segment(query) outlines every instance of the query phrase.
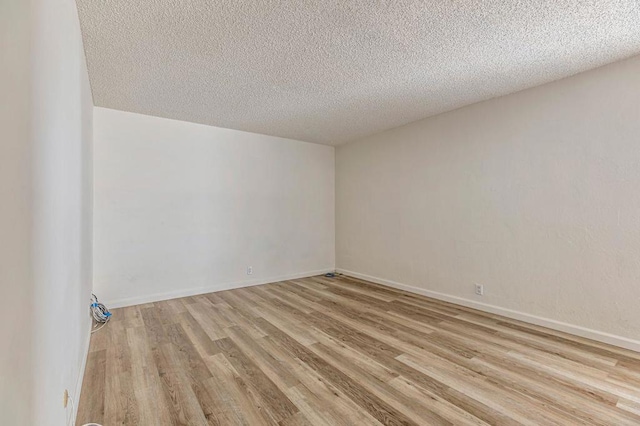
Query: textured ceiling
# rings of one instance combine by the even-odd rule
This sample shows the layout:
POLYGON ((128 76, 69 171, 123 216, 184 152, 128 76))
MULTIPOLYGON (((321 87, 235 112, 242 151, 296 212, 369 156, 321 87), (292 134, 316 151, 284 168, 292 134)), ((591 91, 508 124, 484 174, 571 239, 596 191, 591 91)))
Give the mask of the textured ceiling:
POLYGON ((541 84, 640 53, 640 0, 496 0, 384 1, 362 0, 259 0, 77 0, 95 105, 111 108, 333 145, 493 97, 541 84))

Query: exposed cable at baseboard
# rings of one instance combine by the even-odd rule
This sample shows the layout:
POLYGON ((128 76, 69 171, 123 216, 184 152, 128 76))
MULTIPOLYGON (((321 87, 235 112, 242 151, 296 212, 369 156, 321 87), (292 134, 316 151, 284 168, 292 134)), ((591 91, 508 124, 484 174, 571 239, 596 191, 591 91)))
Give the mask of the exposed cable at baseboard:
POLYGON ((100 303, 96 295, 92 293, 92 302, 90 306, 91 313, 93 318, 96 323, 91 333, 98 331, 106 325, 112 315, 104 304, 100 303))
MULTIPOLYGON (((74 399, 69 395, 66 396, 71 404, 71 426, 75 426, 75 420, 74 415, 76 414, 75 411, 75 406, 74 399)), ((82 426, 102 426, 97 423, 87 423, 82 426)), ((69 421, 67 421, 67 424, 69 424, 69 421)))
MULTIPOLYGON (((94 327, 91 331, 92 334, 104 327, 110 319, 112 315, 108 309, 104 304, 100 303, 96 295, 92 293, 92 302, 90 305, 90 311, 95 323, 94 327)), ((75 402, 73 398, 66 393, 66 396, 71 404, 71 425, 75 426, 75 402)), ((83 426, 101 426, 96 423, 88 423, 83 426)))

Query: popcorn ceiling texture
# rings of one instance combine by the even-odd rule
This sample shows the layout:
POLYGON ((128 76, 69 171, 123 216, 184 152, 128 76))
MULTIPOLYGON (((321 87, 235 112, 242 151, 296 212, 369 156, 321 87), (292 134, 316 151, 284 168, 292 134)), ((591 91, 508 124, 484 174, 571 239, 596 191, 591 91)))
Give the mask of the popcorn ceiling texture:
POLYGON ((141 0, 77 0, 95 104, 98 106, 331 145, 336 145, 459 107, 555 80, 640 53, 640 2, 634 0, 411 1, 399 0, 385 2, 366 0, 337 1, 141 0))

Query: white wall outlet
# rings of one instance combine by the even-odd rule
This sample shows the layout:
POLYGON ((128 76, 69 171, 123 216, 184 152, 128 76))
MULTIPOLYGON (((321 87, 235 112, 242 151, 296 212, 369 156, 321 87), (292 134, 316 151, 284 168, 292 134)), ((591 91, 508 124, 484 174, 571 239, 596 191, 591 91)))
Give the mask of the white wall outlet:
POLYGON ((247 275, 251 275, 253 274, 253 270, 252 266, 248 266, 247 269, 247 275))
POLYGON ((478 295, 483 296, 484 294, 484 286, 481 284, 477 284, 476 282, 475 287, 475 294, 478 295))

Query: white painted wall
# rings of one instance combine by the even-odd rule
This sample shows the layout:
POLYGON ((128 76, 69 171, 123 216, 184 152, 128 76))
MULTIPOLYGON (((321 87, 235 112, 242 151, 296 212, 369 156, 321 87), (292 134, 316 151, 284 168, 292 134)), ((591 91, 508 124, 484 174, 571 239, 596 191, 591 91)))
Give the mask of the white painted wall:
POLYGON ((320 273, 334 268, 335 231, 334 226, 334 148, 320 145, 101 108, 95 108, 94 289, 98 296, 113 307, 240 286, 320 273), (253 276, 246 275, 247 266, 253 266, 253 276))
POLYGON ((32 98, 33 182, 33 265, 34 294, 30 309, 35 321, 34 362, 34 424, 45 425, 65 424, 67 412, 62 408, 61 395, 66 388, 77 402, 82 370, 88 345, 90 323, 88 309, 91 288, 92 238, 92 151, 92 116, 93 108, 76 7, 74 0, 55 1, 41 0, 34 3, 32 20, 32 98))
POLYGON ((32 292, 30 258, 31 219, 29 214, 31 202, 30 183, 29 104, 29 39, 30 2, 23 0, 2 0, 0 4, 0 73, 0 343, 0 425, 30 425, 30 380, 24 380, 30 376, 31 358, 31 314, 28 308, 32 292))
POLYGON ((2 48, 0 75, 0 130, 2 137, 0 148, 0 338, 3 343, 0 367, 0 425, 64 425, 72 414, 70 407, 63 409, 62 398, 65 388, 77 402, 82 370, 89 341, 89 324, 88 308, 92 277, 91 180, 92 103, 75 2, 71 0, 37 0, 21 2, 10 0, 0 5, 0 25, 2 48))
POLYGON ((64 389, 68 389, 74 400, 78 402, 82 368, 88 347, 90 321, 88 313, 92 281, 92 184, 92 119, 93 107, 75 0, 36 0, 32 7, 32 71, 31 122, 33 148, 33 237, 32 258, 34 293, 29 309, 35 324, 33 383, 34 425, 63 425, 71 408, 64 410, 61 401, 64 389))
POLYGON ((374 278, 455 297, 460 301, 479 302, 640 341, 640 132, 640 57, 636 57, 556 82, 454 111, 362 139, 336 149, 336 192, 337 268, 374 278), (474 295, 475 282, 485 284, 485 297, 474 295))

